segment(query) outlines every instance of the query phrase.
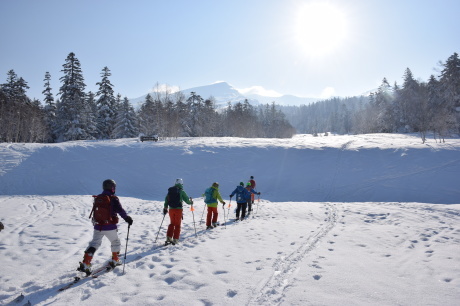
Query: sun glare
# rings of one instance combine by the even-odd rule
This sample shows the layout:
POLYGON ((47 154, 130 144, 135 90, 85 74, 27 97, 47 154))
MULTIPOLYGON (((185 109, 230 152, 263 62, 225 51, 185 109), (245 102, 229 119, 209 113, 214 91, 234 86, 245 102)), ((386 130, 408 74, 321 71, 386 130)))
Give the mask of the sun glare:
POLYGON ((322 2, 314 2, 303 5, 298 11, 297 20, 295 26, 295 34, 297 42, 301 45, 302 50, 306 55, 315 57, 330 54, 338 48, 347 35, 347 24, 345 16, 338 8, 330 4, 322 2))

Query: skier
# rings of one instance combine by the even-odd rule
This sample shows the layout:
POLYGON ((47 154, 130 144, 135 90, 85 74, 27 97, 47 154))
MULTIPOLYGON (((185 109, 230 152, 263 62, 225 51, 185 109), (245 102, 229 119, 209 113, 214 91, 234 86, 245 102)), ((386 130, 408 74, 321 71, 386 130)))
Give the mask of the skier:
POLYGON ((250 194, 246 188, 245 189, 244 184, 245 183, 241 182, 240 183, 230 195, 230 199, 236 194, 237 209, 236 210, 236 221, 239 221, 240 211, 242 211, 241 220, 245 219, 247 206, 248 199, 250 199, 250 194))
MULTIPOLYGON (((252 189, 254 189, 255 191, 256 185, 256 181, 254 180, 254 176, 250 176, 250 178, 249 182, 251 185, 252 189)), ((251 204, 255 203, 254 202, 254 195, 255 194, 251 193, 251 204)), ((251 212, 251 206, 249 206, 249 212, 251 212)))
POLYGON ((180 237, 183 208, 182 203, 185 202, 190 205, 193 205, 193 201, 186 193, 183 189, 183 181, 181 178, 177 178, 174 186, 168 189, 168 193, 165 198, 164 208, 163 213, 165 216, 168 212, 168 205, 169 207, 170 224, 168 227, 166 244, 172 244, 174 245, 178 243, 180 237))
POLYGON ((205 192, 205 203, 207 204, 208 208, 206 223, 207 229, 211 229, 217 226, 218 212, 218 201, 222 203, 225 207, 225 203, 221 197, 221 196, 218 190, 219 186, 218 182, 214 182, 211 187, 208 188, 205 192))
POLYGON ((248 208, 248 216, 252 211, 252 205, 254 202, 253 200, 254 194, 260 195, 261 194, 260 192, 256 192, 253 188, 250 182, 248 182, 246 186, 247 191, 250 193, 250 198, 249 196, 247 200, 248 208))
POLYGON ((88 247, 85 251, 83 260, 77 270, 89 274, 91 273, 91 261, 96 251, 100 246, 104 236, 108 238, 111 243, 112 258, 109 260, 109 264, 113 267, 120 265, 119 254, 121 248, 121 244, 117 233, 118 213, 130 226, 133 224, 133 220, 124 210, 117 196, 115 196, 116 186, 116 182, 111 179, 103 180, 103 192, 95 198, 95 202, 92 213, 93 217, 92 219, 94 226, 93 238, 88 247), (107 220, 101 222, 101 215, 98 211, 106 211, 106 216, 107 220), (99 198, 101 203, 106 199, 107 207, 110 209, 102 209, 103 204, 97 204, 99 198))
POLYGON ((4 229, 4 226, 2 222, 0 222, 0 231, 4 229))

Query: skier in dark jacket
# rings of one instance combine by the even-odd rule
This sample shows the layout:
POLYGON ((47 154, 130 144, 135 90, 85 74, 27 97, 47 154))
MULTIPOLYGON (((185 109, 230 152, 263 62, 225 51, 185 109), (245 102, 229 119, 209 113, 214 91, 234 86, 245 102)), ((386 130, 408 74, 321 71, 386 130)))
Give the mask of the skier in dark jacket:
POLYGON ((245 183, 241 182, 240 183, 230 195, 230 200, 235 194, 236 196, 237 207, 236 210, 236 221, 239 221, 240 211, 242 212, 241 219, 242 220, 244 219, 246 215, 247 203, 248 199, 250 199, 250 195, 249 191, 245 188, 244 189, 244 184, 245 183))
POLYGON ((253 188, 251 182, 248 182, 246 186, 246 190, 248 191, 250 195, 248 199, 247 198, 248 210, 248 216, 252 211, 252 204, 254 203, 253 200, 253 195, 255 194, 259 195, 261 194, 260 192, 256 192, 253 188))
POLYGON ((168 206, 169 208, 169 215, 171 221, 167 231, 167 239, 165 244, 175 244, 179 243, 179 241, 181 230, 181 226, 183 211, 183 202, 193 206, 193 201, 191 197, 189 197, 183 189, 183 181, 181 178, 177 178, 174 186, 168 189, 168 193, 165 198, 163 213, 165 216, 168 212, 168 206))
POLYGON ((121 243, 117 232, 118 214, 131 226, 133 222, 132 218, 125 212, 118 198, 115 194, 116 184, 114 180, 108 179, 103 182, 103 191, 101 195, 105 195, 110 197, 111 217, 111 221, 104 224, 98 224, 95 220, 95 218, 92 211, 94 227, 93 238, 89 245, 85 251, 83 260, 77 270, 89 274, 91 273, 91 261, 96 251, 100 246, 104 236, 110 240, 111 244, 112 258, 108 263, 114 267, 121 264, 118 256, 121 249, 121 243))

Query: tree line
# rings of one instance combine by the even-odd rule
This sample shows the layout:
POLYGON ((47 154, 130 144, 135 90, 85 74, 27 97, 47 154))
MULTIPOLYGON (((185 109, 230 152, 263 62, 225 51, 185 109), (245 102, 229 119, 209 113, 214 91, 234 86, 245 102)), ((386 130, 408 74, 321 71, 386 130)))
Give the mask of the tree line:
POLYGON ((221 110, 217 108, 213 97, 205 99, 193 92, 188 98, 181 92, 160 91, 158 85, 152 94, 148 94, 138 110, 134 109, 127 97, 122 98, 121 94, 115 95, 113 87, 110 81, 111 71, 107 66, 101 70, 101 81, 95 84, 99 86, 97 93, 85 92, 85 85, 80 63, 74 53, 69 53, 63 65, 61 83, 58 94, 59 98, 55 99, 50 86, 51 76, 49 72, 45 72, 43 96, 43 104, 37 99, 32 100, 25 95, 28 88, 27 82, 12 70, 7 73, 7 82, 0 85, 0 142, 58 142, 76 140, 111 139, 136 137, 140 134, 149 135, 158 135, 163 138, 176 137, 230 136, 235 137, 277 137, 281 138, 292 137, 296 131, 287 120, 284 114, 274 103, 256 107, 250 105, 247 101, 231 104, 221 110))
POLYGON ((410 69, 406 69, 403 76, 403 82, 400 86, 395 82, 392 87, 385 77, 377 90, 366 97, 334 98, 298 107, 282 107, 283 111, 293 126, 301 133, 308 133, 315 134, 327 132, 342 134, 387 133, 420 133, 423 142, 426 142, 427 133, 430 132, 442 142, 449 135, 460 133, 460 60, 458 54, 454 53, 444 62, 440 62, 441 70, 438 76, 431 75, 426 83, 415 79, 410 69))

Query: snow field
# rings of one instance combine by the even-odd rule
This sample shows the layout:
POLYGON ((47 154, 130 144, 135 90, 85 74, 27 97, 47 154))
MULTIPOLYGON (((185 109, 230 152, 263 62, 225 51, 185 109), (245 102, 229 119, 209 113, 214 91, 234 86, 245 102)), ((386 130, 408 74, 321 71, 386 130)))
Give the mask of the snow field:
MULTIPOLYGON (((0 144, 0 219, 6 227, 0 234, 0 256, 2 263, 0 278, 0 304, 7 304, 22 293, 34 305, 92 305, 96 304, 169 305, 458 305, 460 265, 460 212, 458 178, 460 167, 460 140, 454 139, 445 144, 422 145, 418 138, 405 135, 379 135, 337 136, 316 138, 300 135, 290 140, 258 139, 180 139, 168 142, 141 143, 134 139, 107 141, 85 141, 51 145, 35 144, 0 144), (58 289, 72 279, 93 232, 89 216, 93 194, 99 193, 102 180, 111 177, 118 182, 117 192, 123 206, 135 221, 130 230, 124 276, 121 267, 96 279, 85 279, 69 290, 58 293, 58 289), (214 180, 220 181, 222 197, 229 203, 228 196, 240 181, 245 181, 254 174, 262 195, 256 215, 242 222, 234 222, 236 204, 232 200, 227 226, 206 231, 201 219, 204 203, 200 196, 214 180), (195 214, 185 207, 181 243, 176 246, 162 247, 169 219, 167 215, 155 243, 162 218, 163 198, 176 177, 184 178, 186 192, 195 199, 195 214)), ((95 267, 104 264, 110 255, 110 244, 105 240, 92 261, 95 267)), ((124 253, 128 225, 121 219, 119 233, 124 253)), ((218 220, 223 221, 224 215, 220 204, 218 220)))

